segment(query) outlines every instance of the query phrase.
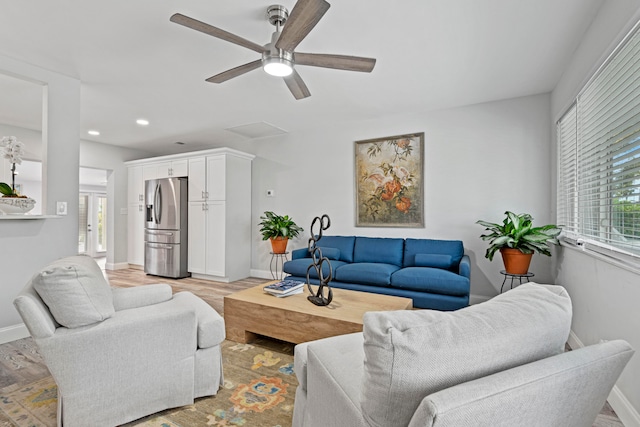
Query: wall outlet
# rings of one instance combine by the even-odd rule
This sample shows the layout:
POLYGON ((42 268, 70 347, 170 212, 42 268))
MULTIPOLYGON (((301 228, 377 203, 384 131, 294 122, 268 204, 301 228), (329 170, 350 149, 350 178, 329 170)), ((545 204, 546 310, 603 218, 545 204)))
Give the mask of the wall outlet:
POLYGON ((266 193, 267 197, 275 197, 275 191, 273 190, 267 190, 266 193))
POLYGON ((57 215, 67 215, 67 202, 56 202, 56 211, 57 215))

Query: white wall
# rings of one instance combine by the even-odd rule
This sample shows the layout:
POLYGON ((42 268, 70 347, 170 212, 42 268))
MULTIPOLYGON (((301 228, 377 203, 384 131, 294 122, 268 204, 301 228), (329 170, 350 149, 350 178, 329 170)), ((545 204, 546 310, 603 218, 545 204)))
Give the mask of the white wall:
POLYGON ((106 269, 114 269, 120 267, 127 267, 127 214, 121 211, 127 208, 128 175, 124 162, 140 158, 151 157, 150 153, 121 147, 82 140, 80 144, 80 166, 108 170, 107 177, 108 216, 107 227, 108 231, 106 269))
MULTIPOLYGON (((637 312, 640 299, 640 273, 618 267, 601 259, 570 248, 561 248, 558 256, 555 282, 565 287, 571 295, 574 307, 572 328, 574 345, 591 345, 601 340, 626 339, 638 352, 640 349, 640 317, 637 312)), ((552 95, 552 116, 554 123, 573 101, 579 90, 639 18, 640 2, 628 0, 617 0, 605 2, 580 45, 552 95)), ((612 405, 626 426, 640 426, 640 381, 640 357, 636 354, 624 370, 610 399, 612 405)), ((555 179, 551 193, 555 201, 555 179)), ((555 175, 555 159, 552 168, 555 175)))
MULTIPOLYGON (((48 118, 43 127, 43 134, 48 142, 41 155, 47 161, 43 173, 46 188, 45 206, 44 213, 54 213, 56 201, 77 201, 78 188, 80 93, 80 81, 5 57, 0 55, 0 69, 11 74, 23 76, 36 81, 48 84, 46 100, 48 118)), ((69 203, 69 215, 58 219, 18 220, 0 220, 0 275, 1 279, 0 296, 0 341, 3 333, 22 322, 12 304, 14 298, 36 270, 48 262, 63 256, 74 254, 77 250, 77 238, 78 210, 77 203, 69 203)))
MULTIPOLYGON (((486 244, 478 238, 484 229, 474 223, 479 219, 501 222, 505 210, 531 213, 540 225, 552 220, 548 192, 550 185, 550 115, 548 95, 538 95, 447 110, 389 117, 349 124, 325 124, 312 131, 256 141, 253 151, 257 156, 253 165, 253 222, 257 224, 262 213, 267 210, 290 215, 305 231, 302 237, 289 244, 289 250, 306 246, 311 222, 314 216, 328 213, 333 223, 327 234, 448 239, 461 239, 472 262, 471 291, 474 295, 488 297, 495 295, 500 288, 502 263, 498 255, 492 264, 484 258, 486 244), (425 228, 356 228, 354 204, 354 141, 417 132, 425 132, 425 228), (275 190, 276 197, 266 198, 267 189, 275 190)), ((270 247, 268 242, 263 242, 256 226, 253 233, 252 268, 255 274, 269 270, 270 247)), ((547 282, 551 280, 551 264, 547 258, 536 254, 532 268, 538 281, 547 282)))

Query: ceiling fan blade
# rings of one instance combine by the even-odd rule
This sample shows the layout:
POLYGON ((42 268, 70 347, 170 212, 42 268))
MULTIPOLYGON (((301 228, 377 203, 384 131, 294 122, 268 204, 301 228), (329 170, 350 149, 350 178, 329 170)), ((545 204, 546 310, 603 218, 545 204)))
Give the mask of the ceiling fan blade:
POLYGON ((170 21, 215 37, 244 47, 255 51, 259 53, 266 51, 264 47, 236 35, 197 20, 178 13, 171 16, 170 21))
POLYGON ((239 76, 262 66, 262 60, 257 60, 234 68, 218 74, 206 79, 207 82, 216 83, 221 83, 233 78, 239 76))
POLYGON ((298 0, 285 23, 281 34, 275 46, 279 49, 292 52, 295 48, 317 24, 329 8, 330 4, 324 0, 298 0))
POLYGON ((297 100, 299 100, 311 96, 311 95, 306 85, 298 73, 294 69, 292 74, 283 78, 289 89, 297 100))
POLYGON ((371 72, 375 65, 377 59, 342 55, 322 54, 294 53, 294 60, 296 65, 303 65, 337 69, 364 72, 371 72))

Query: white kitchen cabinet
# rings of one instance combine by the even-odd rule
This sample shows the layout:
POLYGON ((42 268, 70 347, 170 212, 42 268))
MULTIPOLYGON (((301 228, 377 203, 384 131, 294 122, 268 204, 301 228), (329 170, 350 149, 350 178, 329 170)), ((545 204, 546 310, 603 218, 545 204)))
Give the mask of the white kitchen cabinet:
POLYGON ((188 261, 189 271, 194 277, 225 282, 238 280, 250 276, 251 244, 251 231, 254 226, 251 221, 251 163, 254 156, 249 154, 226 148, 221 148, 183 154, 131 161, 126 164, 130 168, 129 197, 129 263, 143 265, 144 261, 144 221, 145 211, 144 200, 140 201, 141 210, 137 211, 139 204, 131 187, 138 185, 138 178, 133 178, 133 173, 141 174, 142 189, 146 180, 167 177, 171 173, 175 176, 189 176, 188 229, 188 261), (140 168, 132 172, 131 168, 140 168))
POLYGON ((144 186, 143 173, 142 166, 132 166, 128 168, 128 205, 137 204, 144 204, 144 186))
POLYGON ((144 181, 152 179, 156 179, 172 177, 181 177, 188 176, 188 160, 185 159, 178 160, 166 161, 148 164, 143 166, 143 175, 144 181))
POLYGON ((190 160, 190 194, 195 200, 190 201, 189 222, 189 270, 195 278, 199 275, 220 281, 233 281, 248 277, 250 273, 251 221, 251 157, 245 154, 241 156, 234 154, 211 155, 190 160), (201 187, 204 181, 205 185, 204 191, 201 187))
POLYGON ((143 203, 137 203, 133 204, 129 204, 127 209, 128 231, 128 255, 127 262, 132 265, 143 266, 144 264, 144 239, 145 211, 143 203))
POLYGON ((212 202, 189 202, 189 271, 193 274, 222 277, 226 277, 225 260, 225 250, 226 244, 225 225, 226 207, 224 201, 216 201, 212 202))

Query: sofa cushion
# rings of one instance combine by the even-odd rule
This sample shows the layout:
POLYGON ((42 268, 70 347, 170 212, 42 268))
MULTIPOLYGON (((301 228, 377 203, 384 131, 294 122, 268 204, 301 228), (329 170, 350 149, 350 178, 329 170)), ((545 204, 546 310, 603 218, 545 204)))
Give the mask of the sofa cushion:
POLYGON ((469 279, 465 277, 441 268, 421 267, 407 267, 394 272, 391 277, 391 286, 397 288, 441 294, 465 296, 469 294, 470 290, 470 283, 469 279))
POLYGON ((99 322, 109 318, 115 313, 111 289, 97 263, 90 256, 80 255, 56 260, 46 266, 31 279, 35 289, 49 309, 53 317, 59 324, 68 328, 75 328, 99 322))
POLYGON ((364 315, 364 334, 365 370, 361 406, 367 420, 371 426, 384 427, 394 425, 408 425, 412 415, 424 397, 452 386, 563 352, 571 324, 571 301, 563 287, 528 283, 485 302, 452 312, 443 312, 428 310, 413 311, 369 312, 364 315))
POLYGON ((444 269, 448 269, 452 268, 452 259, 451 255, 437 254, 415 254, 415 267, 430 267, 444 269))
POLYGON ((324 247, 318 247, 321 252, 322 256, 327 258, 330 260, 339 260, 340 258, 340 251, 338 248, 324 247))
POLYGON ((456 269, 464 253, 463 243, 458 240, 445 240, 423 239, 411 239, 409 238, 405 240, 403 264, 404 267, 410 267, 417 266, 416 261, 416 255, 421 254, 432 254, 449 255, 452 257, 451 262, 451 269, 456 269))
MULTIPOLYGON (((308 267, 313 264, 312 258, 301 258, 285 262, 283 266, 283 271, 288 274, 300 277, 306 277, 308 267)), ((325 279, 329 274, 329 266, 330 264, 333 276, 335 280, 336 269, 341 266, 346 265, 346 263, 342 261, 333 260, 328 263, 322 263, 322 269, 325 279)), ((313 267, 309 272, 311 278, 318 279, 317 271, 313 267)))
POLYGON ((209 348, 220 344, 225 338, 225 324, 223 319, 210 305, 200 298, 187 291, 183 291, 173 295, 172 303, 194 311, 196 315, 197 325, 197 342, 198 348, 209 348))
POLYGON ((353 236, 324 236, 316 242, 316 245, 321 248, 334 248, 340 250, 339 259, 340 261, 349 262, 353 262, 353 258, 355 239, 357 239, 353 236))
POLYGON ((391 282, 391 275, 401 268, 396 265, 380 263, 371 263, 359 262, 361 263, 346 264, 336 269, 335 280, 340 282, 371 285, 376 286, 389 286, 391 282))
POLYGON ((398 238, 382 238, 356 237, 354 251, 354 262, 359 263, 382 263, 402 266, 404 239, 398 238))

